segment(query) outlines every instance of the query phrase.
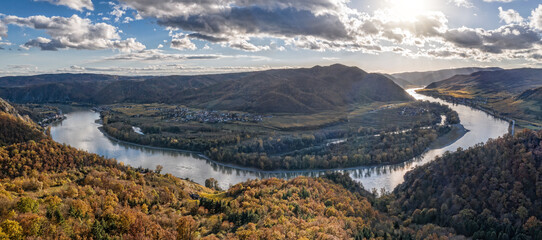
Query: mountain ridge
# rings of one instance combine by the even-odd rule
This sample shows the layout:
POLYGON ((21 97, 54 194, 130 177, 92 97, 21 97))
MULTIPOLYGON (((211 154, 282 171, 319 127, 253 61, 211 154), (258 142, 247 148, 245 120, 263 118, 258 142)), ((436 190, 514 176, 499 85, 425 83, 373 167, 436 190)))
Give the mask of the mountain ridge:
POLYGON ((397 80, 395 81, 407 81, 407 82, 420 87, 426 86, 432 83, 444 80, 452 77, 456 75, 468 75, 476 72, 502 70, 501 68, 493 67, 487 68, 469 67, 465 67, 465 68, 445 69, 433 71, 429 71, 405 72, 401 73, 389 74, 397 80))
MULTIPOLYGON (((331 66, 294 69, 279 69, 255 72, 188 76, 167 76, 142 79, 116 79, 107 74, 107 79, 93 82, 78 80, 55 82, 46 82, 25 78, 22 83, 1 87, 0 96, 16 103, 70 103, 74 102, 92 104, 135 103, 171 103, 211 109, 245 111, 262 113, 266 112, 277 113, 311 113, 328 110, 342 110, 353 104, 364 103, 413 100, 403 89, 384 75, 366 72, 358 68, 336 64, 331 66)), ((66 77, 79 75, 62 75, 66 77)), ((0 78, 0 82, 7 80, 0 78)))

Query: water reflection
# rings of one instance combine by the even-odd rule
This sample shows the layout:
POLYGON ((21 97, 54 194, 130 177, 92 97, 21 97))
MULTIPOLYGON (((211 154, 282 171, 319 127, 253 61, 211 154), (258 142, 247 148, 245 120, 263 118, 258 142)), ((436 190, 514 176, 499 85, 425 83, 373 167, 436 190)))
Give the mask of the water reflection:
MULTIPOLYGON (((112 140, 103 135, 98 129, 100 125, 94 122, 99 118, 99 114, 87 110, 68 113, 66 120, 53 126, 51 132, 54 140, 90 152, 102 155, 136 167, 155 169, 156 165, 163 165, 163 172, 170 173, 178 177, 191 179, 198 183, 203 184, 206 179, 211 177, 218 180, 222 188, 250 179, 275 177, 288 179, 303 175, 314 177, 319 176, 326 172, 321 170, 281 171, 266 172, 247 168, 238 168, 212 162, 193 153, 159 149, 137 146, 112 140)), ((457 141, 447 146, 441 148, 430 150, 420 157, 404 163, 383 166, 352 168, 335 171, 348 172, 353 179, 362 182, 366 189, 379 189, 384 188, 389 191, 402 182, 404 174, 417 166, 427 163, 447 151, 455 151, 458 147, 467 148, 479 143, 484 142, 491 138, 496 138, 507 133, 509 123, 492 117, 484 112, 460 105, 449 104, 441 100, 416 94, 412 88, 408 92, 417 99, 433 101, 448 105, 458 113, 462 123, 470 131, 457 141)))

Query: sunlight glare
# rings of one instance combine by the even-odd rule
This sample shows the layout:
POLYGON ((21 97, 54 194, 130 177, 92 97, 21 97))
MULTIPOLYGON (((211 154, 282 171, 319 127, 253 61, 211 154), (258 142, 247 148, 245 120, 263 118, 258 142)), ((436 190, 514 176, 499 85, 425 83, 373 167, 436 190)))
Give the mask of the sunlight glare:
POLYGON ((428 8, 428 4, 427 0, 387 0, 390 9, 394 15, 402 19, 411 20, 429 10, 428 8))

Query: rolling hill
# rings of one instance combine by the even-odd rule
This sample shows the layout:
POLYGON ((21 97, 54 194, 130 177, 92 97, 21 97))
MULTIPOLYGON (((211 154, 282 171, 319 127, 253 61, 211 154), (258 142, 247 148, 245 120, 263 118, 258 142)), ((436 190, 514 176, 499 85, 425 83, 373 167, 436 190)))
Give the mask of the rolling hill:
POLYGON ((311 113, 324 110, 342 110, 353 104, 360 104, 376 102, 407 101, 413 100, 405 91, 384 75, 367 73, 356 67, 349 67, 338 65, 300 69, 285 69, 246 73, 223 74, 194 76, 177 76, 153 77, 148 79, 110 76, 106 75, 96 75, 97 79, 92 81, 90 75, 62 75, 58 81, 52 81, 53 77, 40 75, 35 78, 27 77, 0 79, 0 82, 13 82, 0 88, 0 97, 16 103, 70 103, 74 102, 92 104, 133 103, 176 103, 201 108, 276 113, 311 113))
POLYGON ((438 89, 467 92, 478 95, 493 95, 497 94, 506 95, 517 95, 529 89, 538 87, 542 87, 542 69, 538 69, 522 68, 523 69, 502 70, 494 71, 478 72, 468 75, 457 75, 445 80, 433 83, 427 86, 427 89, 438 89))
POLYGON ((434 82, 435 82, 447 79, 456 75, 468 75, 476 72, 485 71, 491 71, 502 70, 499 68, 482 68, 470 67, 468 68, 446 69, 436 71, 418 72, 410 72, 390 74, 395 78, 397 82, 404 84, 411 84, 420 87, 426 86, 434 82))
POLYGON ((542 87, 539 88, 527 90, 517 97, 518 100, 531 101, 533 101, 542 104, 542 87))
POLYGON ((521 68, 523 69, 518 69, 478 72, 468 75, 457 75, 448 79, 430 84, 421 93, 447 99, 453 101, 458 101, 478 107, 508 119, 514 119, 520 127, 535 129, 542 129, 542 99, 540 94, 542 85, 542 69, 521 68))

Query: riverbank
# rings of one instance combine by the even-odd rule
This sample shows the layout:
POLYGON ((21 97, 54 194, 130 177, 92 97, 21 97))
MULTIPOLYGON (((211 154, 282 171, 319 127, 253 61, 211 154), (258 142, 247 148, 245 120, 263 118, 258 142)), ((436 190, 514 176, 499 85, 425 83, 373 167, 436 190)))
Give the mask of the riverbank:
POLYGON ((269 170, 265 170, 233 164, 220 162, 210 158, 201 152, 164 147, 160 147, 138 144, 118 139, 110 135, 104 130, 102 126, 98 127, 99 130, 104 136, 113 141, 127 145, 156 150, 168 151, 193 154, 213 164, 220 166, 244 171, 248 171, 266 174, 275 174, 290 173, 295 174, 310 173, 314 173, 318 172, 323 173, 330 171, 345 171, 361 169, 367 169, 390 166, 404 164, 419 158, 431 150, 448 146, 452 144, 466 134, 469 130, 464 128, 464 126, 460 124, 451 124, 452 130, 444 135, 438 138, 421 154, 411 159, 402 162, 390 164, 386 164, 366 165, 351 167, 319 169, 309 169, 289 170, 285 169, 269 170))
MULTIPOLYGON (((456 98, 452 96, 439 94, 434 94, 434 92, 431 93, 426 91, 420 91, 416 90, 416 93, 426 96, 432 97, 440 99, 444 101, 450 102, 450 104, 454 104, 463 105, 483 112, 493 117, 510 123, 511 125, 509 128, 509 133, 512 133, 512 129, 514 129, 511 124, 515 124, 515 128, 528 128, 522 124, 518 123, 518 119, 509 118, 504 116, 499 112, 493 109, 489 109, 474 103, 468 104, 466 104, 456 103, 460 101, 456 98)), ((537 126, 532 125, 535 127, 537 126)))

